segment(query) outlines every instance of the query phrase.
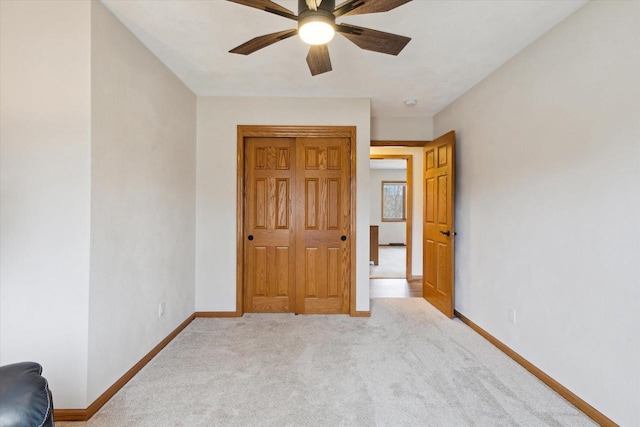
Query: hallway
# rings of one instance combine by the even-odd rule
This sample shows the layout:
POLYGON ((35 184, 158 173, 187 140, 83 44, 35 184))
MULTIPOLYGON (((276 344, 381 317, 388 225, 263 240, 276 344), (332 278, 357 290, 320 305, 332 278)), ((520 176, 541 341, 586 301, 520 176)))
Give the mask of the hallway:
POLYGON ((406 278, 406 246, 379 246, 378 253, 379 260, 377 265, 370 264, 370 278, 380 279, 381 278, 389 279, 406 278))
POLYGON ((409 281, 405 279, 384 279, 372 278, 370 281, 370 298, 422 298, 423 294, 422 287, 422 282, 421 278, 415 279, 409 281))

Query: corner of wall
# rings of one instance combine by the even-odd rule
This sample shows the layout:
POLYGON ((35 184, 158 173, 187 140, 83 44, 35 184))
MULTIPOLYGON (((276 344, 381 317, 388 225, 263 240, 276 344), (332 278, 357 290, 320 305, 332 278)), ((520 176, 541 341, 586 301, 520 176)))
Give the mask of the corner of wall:
POLYGON ((196 96, 100 2, 92 2, 91 21, 92 35, 91 104, 92 108, 91 243, 91 268, 89 314, 88 400, 93 401, 195 311, 196 96))
POLYGON ((456 309, 591 405, 621 425, 639 425, 640 413, 636 398, 640 393, 640 315, 636 307, 640 296, 638 268, 640 232, 640 195, 631 183, 640 182, 640 79, 640 2, 610 1, 589 2, 435 116, 436 135, 453 129, 457 132, 456 281, 456 309), (621 233, 612 233, 610 228, 598 226, 613 219, 621 233), (517 310, 517 324, 508 322, 508 310, 517 310))
POLYGON ((34 359, 43 365, 43 372, 54 390, 59 405, 75 407, 86 405, 87 330, 89 274, 90 184, 91 165, 90 160, 90 6, 88 2, 61 1, 57 2, 0 2, 0 93, 0 124, 0 183, 2 198, 0 209, 1 242, 0 247, 0 334, 2 338, 2 364, 34 359))

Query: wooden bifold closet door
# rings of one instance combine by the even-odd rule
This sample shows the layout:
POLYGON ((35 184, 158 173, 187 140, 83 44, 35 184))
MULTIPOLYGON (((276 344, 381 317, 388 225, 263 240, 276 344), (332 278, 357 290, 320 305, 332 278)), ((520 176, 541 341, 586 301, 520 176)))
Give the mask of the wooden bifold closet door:
POLYGON ((350 139, 335 137, 299 137, 295 138, 249 137, 244 140, 245 163, 244 260, 244 312, 349 313, 351 272, 350 254, 351 224, 351 202, 350 139))
POLYGON ((290 312, 294 310, 295 259, 293 217, 295 152, 295 139, 287 138, 251 138, 246 141, 246 197, 245 208, 246 241, 244 265, 246 273, 245 312, 290 312))

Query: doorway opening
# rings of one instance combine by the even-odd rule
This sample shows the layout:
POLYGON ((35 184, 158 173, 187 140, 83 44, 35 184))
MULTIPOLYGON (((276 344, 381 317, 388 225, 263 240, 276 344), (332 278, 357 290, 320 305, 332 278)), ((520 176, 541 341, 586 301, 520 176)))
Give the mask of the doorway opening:
POLYGON ((420 278, 414 278, 412 274, 413 262, 413 193, 413 154, 370 154, 370 161, 370 279, 370 294, 372 298, 383 297, 422 297, 422 288, 420 278))
POLYGON ((412 180, 409 173, 412 168, 412 158, 408 155, 370 155, 370 234, 371 238, 370 263, 370 278, 385 279, 396 279, 409 278, 412 258, 411 248, 412 210, 412 180))

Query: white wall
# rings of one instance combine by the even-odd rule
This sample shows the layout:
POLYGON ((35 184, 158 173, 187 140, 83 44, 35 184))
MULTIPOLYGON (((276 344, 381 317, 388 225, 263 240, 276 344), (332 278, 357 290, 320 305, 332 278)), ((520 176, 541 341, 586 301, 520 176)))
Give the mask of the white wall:
POLYGON ((336 125, 357 127, 356 208, 356 310, 369 311, 368 259, 369 253, 369 157, 370 125, 370 100, 361 98, 254 98, 198 97, 197 142, 197 172, 196 311, 236 311, 236 239, 237 125, 336 125))
POLYGON ((453 103, 435 117, 435 135, 456 130, 458 163, 456 223, 456 309, 465 315, 620 425, 640 425, 640 310, 640 220, 640 2, 596 1, 590 2, 453 103), (517 325, 507 323, 508 308, 517 309, 517 325))
POLYGON ((31 360, 41 363, 56 398, 56 405, 85 405, 87 373, 87 314, 88 306, 91 125, 90 80, 90 3, 77 1, 35 2, 2 2, 0 6, 0 325, 0 364, 31 360))
POLYGON ((431 140, 433 136, 433 117, 373 117, 371 120, 371 140, 431 140))
POLYGON ((93 401, 174 329, 194 312, 195 254, 195 163, 196 97, 99 2, 92 2, 92 172, 90 304, 89 308, 88 401, 93 401), (158 305, 161 300, 166 303, 166 315, 158 318, 158 305))
POLYGON ((383 181, 406 181, 407 171, 394 169, 371 169, 370 174, 370 191, 369 195, 370 199, 370 225, 379 225, 379 244, 400 243, 406 244, 406 221, 394 222, 382 221, 382 211, 381 207, 382 191, 381 186, 383 181))

